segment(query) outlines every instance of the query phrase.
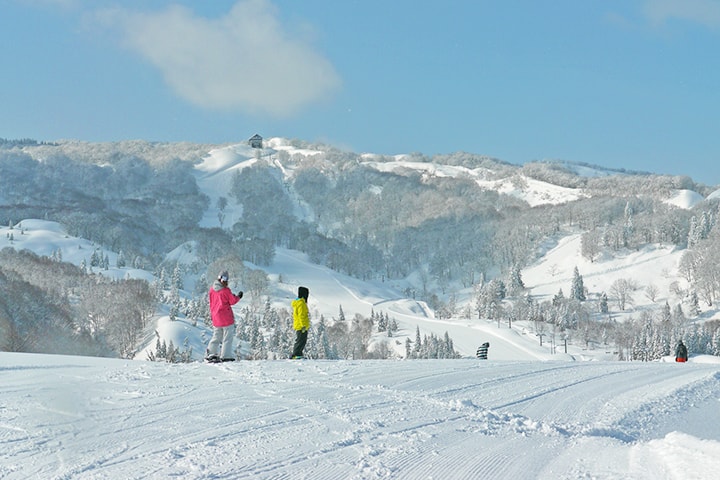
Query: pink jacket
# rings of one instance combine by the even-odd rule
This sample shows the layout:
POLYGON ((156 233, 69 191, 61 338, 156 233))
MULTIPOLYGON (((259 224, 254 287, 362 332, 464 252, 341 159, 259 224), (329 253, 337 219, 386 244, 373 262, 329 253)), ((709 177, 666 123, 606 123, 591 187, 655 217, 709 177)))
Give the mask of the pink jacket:
POLYGON ((226 327, 234 324, 234 315, 231 306, 237 303, 241 299, 232 293, 230 288, 223 286, 219 281, 215 281, 209 292, 209 300, 212 323, 214 327, 226 327))

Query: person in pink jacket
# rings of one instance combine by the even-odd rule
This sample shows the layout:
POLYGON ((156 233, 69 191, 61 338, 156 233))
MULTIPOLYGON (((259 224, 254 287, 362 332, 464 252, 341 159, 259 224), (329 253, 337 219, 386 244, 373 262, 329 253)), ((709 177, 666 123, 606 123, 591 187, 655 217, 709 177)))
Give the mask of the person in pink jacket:
POLYGON ((208 345, 206 353, 206 361, 214 363, 235 360, 232 347, 235 321, 232 306, 236 304, 243 296, 243 292, 239 291, 237 294, 233 294, 228 286, 229 275, 227 271, 222 271, 209 290, 209 301, 211 318, 214 329, 212 338, 208 345))

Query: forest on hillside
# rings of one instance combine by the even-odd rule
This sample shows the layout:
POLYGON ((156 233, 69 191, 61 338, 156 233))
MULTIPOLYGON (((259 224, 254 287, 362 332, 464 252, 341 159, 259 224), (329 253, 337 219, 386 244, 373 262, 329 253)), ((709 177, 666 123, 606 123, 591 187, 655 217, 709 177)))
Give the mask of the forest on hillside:
MULTIPOLYGON (((210 147, 201 145, 130 142, 123 144, 93 144, 74 142, 58 145, 25 140, 0 144, 0 222, 11 225, 22 218, 40 218, 63 223, 70 235, 85 238, 120 254, 126 264, 155 272, 162 279, 177 268, 189 269, 201 279, 196 286, 182 286, 196 296, 182 301, 164 290, 172 290, 172 281, 163 279, 150 300, 139 295, 142 287, 126 281, 114 284, 82 277, 88 272, 53 272, 61 278, 73 278, 62 290, 20 273, 25 270, 11 265, 26 264, 50 270, 60 268, 45 259, 4 251, 0 265, 0 286, 10 292, 35 288, 47 293, 36 307, 53 319, 53 330, 73 338, 90 351, 128 356, 156 303, 172 304, 176 312, 203 320, 202 294, 207 287, 203 274, 230 249, 240 258, 260 266, 270 264, 277 246, 303 251, 315 262, 360 279, 418 278, 406 295, 425 301, 441 316, 470 315, 497 319, 529 318, 598 342, 607 340, 622 329, 596 320, 603 307, 601 297, 583 298, 579 293, 547 305, 534 305, 532 297, 525 296, 516 273, 535 259, 543 242, 569 232, 582 232, 582 254, 591 261, 604 250, 638 249, 647 244, 673 245, 686 250, 681 270, 691 288, 684 293, 685 311, 697 301, 712 306, 720 294, 718 250, 717 201, 706 201, 691 209, 676 208, 665 201, 675 189, 690 189, 706 195, 710 190, 688 178, 613 172, 595 177, 578 176, 568 165, 538 162, 516 167, 484 156, 461 153, 431 157, 413 153, 407 161, 457 166, 483 171, 487 180, 510 178, 521 184, 526 177, 581 191, 583 195, 576 201, 532 207, 519 198, 482 188, 472 178, 428 175, 417 169, 380 170, 359 155, 315 145, 323 154, 306 155, 281 151, 236 172, 224 202, 241 207, 239 218, 229 218, 213 229, 201 227, 199 222, 211 201, 198 187, 194 167, 210 147), (123 292, 111 295, 142 307, 123 318, 136 322, 127 338, 108 330, 114 321, 101 318, 82 297, 82 291, 104 290, 123 292), (166 262, 167 253, 190 241, 194 247, 198 263, 179 267, 166 262), (452 300, 455 289, 475 287, 477 302, 471 312, 458 312, 452 300), (291 175, 284 175, 276 163, 293 166, 291 175), (295 215, 297 205, 312 213, 311 217, 295 215)), ((649 342, 666 345, 678 335, 679 312, 672 328, 661 311, 638 321, 649 342), (662 333, 646 333, 663 324, 662 333)), ((33 329, 28 313, 19 314, 22 295, 3 295, 5 316, 0 325, 7 332, 33 329)), ((613 341, 633 358, 642 358, 648 347, 626 346, 640 335, 627 332, 613 341)), ((40 348, 24 344, 30 335, 15 332, 1 349, 40 348)), ((697 341, 698 348, 713 350, 715 329, 697 341)), ((612 306, 624 295, 622 285, 610 293, 612 306)), ((262 293, 263 276, 256 272, 254 282, 262 293)), ((376 156, 374 162, 388 162, 393 159, 376 156)), ((260 307, 247 318, 259 316, 260 307)))

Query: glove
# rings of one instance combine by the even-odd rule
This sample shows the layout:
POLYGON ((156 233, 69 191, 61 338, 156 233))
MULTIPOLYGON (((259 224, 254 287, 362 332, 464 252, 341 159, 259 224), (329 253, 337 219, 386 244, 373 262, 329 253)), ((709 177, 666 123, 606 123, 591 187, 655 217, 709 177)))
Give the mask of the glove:
POLYGON ((239 291, 236 295, 238 299, 241 299, 243 296, 243 292, 241 291, 239 291))
POLYGON ((301 332, 304 333, 305 333, 309 330, 306 328, 302 328, 301 332))

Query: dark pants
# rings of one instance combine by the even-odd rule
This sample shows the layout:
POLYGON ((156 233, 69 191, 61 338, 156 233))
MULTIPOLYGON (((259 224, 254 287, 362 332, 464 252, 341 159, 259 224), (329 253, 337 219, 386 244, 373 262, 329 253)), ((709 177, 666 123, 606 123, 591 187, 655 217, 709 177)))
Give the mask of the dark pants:
POLYGON ((292 357, 299 357, 303 356, 303 351, 305 347, 307 341, 308 333, 307 331, 303 332, 299 330, 296 333, 296 338, 293 350, 292 357))

